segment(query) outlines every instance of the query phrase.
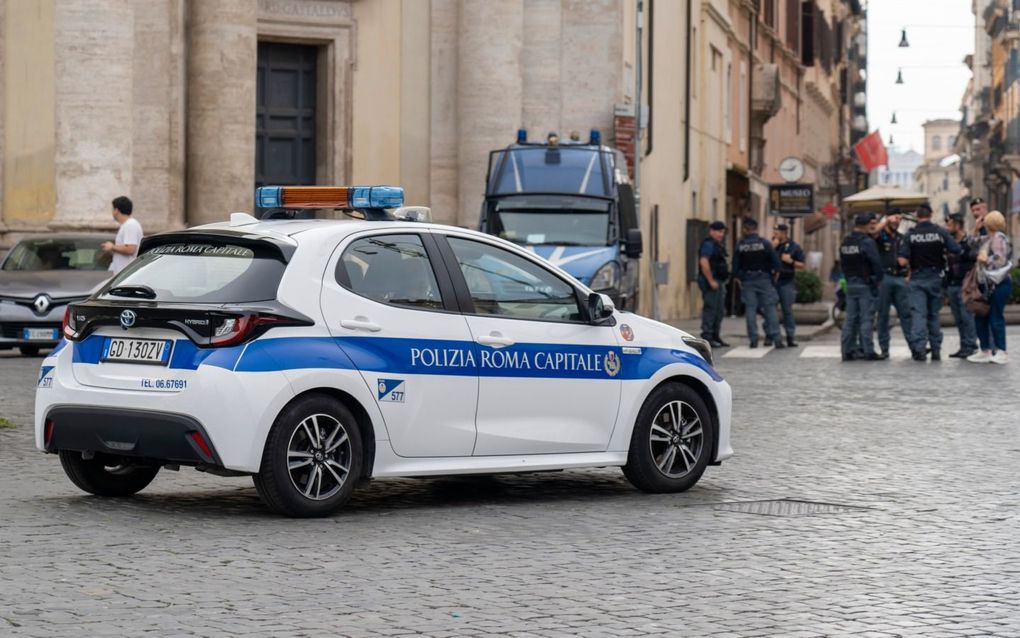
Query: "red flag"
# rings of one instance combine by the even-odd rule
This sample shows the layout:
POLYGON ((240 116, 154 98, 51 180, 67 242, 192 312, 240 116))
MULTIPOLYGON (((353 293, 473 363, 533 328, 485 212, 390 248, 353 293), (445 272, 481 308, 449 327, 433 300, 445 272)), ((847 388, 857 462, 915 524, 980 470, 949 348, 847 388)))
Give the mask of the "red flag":
POLYGON ((862 167, 865 172, 870 172, 876 168, 888 165, 888 156, 887 151, 878 130, 877 130, 862 139, 853 148, 862 167))

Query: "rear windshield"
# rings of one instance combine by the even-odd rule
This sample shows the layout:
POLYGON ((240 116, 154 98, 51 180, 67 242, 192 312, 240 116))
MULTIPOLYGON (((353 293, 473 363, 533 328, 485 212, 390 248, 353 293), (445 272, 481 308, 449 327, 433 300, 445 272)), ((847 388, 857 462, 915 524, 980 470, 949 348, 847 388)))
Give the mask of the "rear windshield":
POLYGON ((286 265, 279 257, 269 250, 233 244, 193 243, 159 245, 149 250, 131 263, 107 285, 102 296, 108 299, 122 298, 108 293, 114 287, 143 286, 153 289, 158 301, 193 303, 239 303, 274 300, 286 265))
POLYGON ((11 251, 2 265, 2 271, 37 271, 70 270, 101 271, 109 269, 111 254, 101 251, 101 245, 107 238, 48 238, 30 239, 19 242, 11 251))

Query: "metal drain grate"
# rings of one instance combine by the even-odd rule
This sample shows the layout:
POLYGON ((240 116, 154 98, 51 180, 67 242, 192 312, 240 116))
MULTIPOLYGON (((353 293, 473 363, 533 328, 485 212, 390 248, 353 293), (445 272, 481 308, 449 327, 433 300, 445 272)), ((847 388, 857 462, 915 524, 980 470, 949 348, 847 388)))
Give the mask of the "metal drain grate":
POLYGON ((860 512, 869 509, 863 507, 788 499, 781 499, 777 500, 769 500, 723 503, 712 506, 715 511, 731 512, 780 517, 807 516, 825 514, 834 514, 860 512))

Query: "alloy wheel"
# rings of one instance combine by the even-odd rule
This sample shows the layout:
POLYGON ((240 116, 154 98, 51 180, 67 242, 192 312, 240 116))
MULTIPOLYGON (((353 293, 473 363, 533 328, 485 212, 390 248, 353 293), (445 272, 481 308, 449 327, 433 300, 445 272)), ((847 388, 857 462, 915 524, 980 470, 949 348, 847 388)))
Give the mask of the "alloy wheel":
POLYGON ((659 471, 668 478, 681 478, 695 468, 703 452, 704 440, 704 430, 701 419, 695 409, 689 404, 683 401, 671 401, 662 406, 653 419, 649 434, 649 447, 654 462, 659 471))
POLYGON ((319 501, 328 499, 340 491, 349 476, 352 456, 351 445, 347 430, 341 422, 332 416, 320 413, 309 416, 300 422, 291 435, 287 450, 288 473, 293 486, 307 499, 319 501))

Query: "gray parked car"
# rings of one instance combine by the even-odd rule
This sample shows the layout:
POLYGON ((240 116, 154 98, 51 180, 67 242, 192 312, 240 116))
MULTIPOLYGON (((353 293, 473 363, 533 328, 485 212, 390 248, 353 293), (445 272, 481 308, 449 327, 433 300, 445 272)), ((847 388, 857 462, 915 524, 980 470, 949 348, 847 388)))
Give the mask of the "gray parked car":
POLYGON ((0 349, 19 348, 24 355, 31 356, 37 355, 41 349, 54 347, 62 337, 61 328, 67 304, 85 299, 113 274, 108 271, 111 255, 101 250, 101 244, 113 237, 97 234, 55 234, 47 236, 21 240, 11 249, 0 265, 0 349))

